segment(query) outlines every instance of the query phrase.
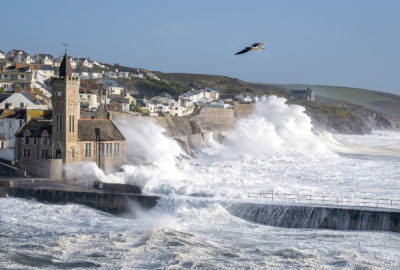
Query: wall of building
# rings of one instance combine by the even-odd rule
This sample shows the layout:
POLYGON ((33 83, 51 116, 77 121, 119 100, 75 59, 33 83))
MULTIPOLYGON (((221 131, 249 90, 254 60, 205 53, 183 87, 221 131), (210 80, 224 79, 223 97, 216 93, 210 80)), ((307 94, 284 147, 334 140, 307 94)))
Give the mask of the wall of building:
POLYGON ((22 169, 26 170, 29 176, 46 178, 57 179, 61 179, 62 177, 62 159, 43 159, 41 160, 33 160, 24 163, 22 169))

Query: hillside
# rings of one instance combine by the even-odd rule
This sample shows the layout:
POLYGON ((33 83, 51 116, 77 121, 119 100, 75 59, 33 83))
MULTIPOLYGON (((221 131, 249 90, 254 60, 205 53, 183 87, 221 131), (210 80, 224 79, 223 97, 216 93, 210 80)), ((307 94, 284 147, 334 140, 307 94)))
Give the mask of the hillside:
POLYGON ((178 73, 169 73, 155 72, 160 79, 164 79, 174 83, 186 85, 193 83, 206 87, 214 88, 219 90, 222 95, 237 95, 242 93, 261 94, 265 94, 265 95, 277 93, 281 93, 285 96, 288 90, 284 87, 274 84, 258 84, 246 82, 238 79, 225 76, 212 75, 200 74, 178 73))
POLYGON ((314 90, 317 97, 325 97, 325 98, 341 100, 375 110, 386 114, 396 119, 396 120, 400 120, 400 96, 388 93, 381 92, 368 90, 364 89, 344 87, 332 86, 315 85, 297 84, 283 84, 279 86, 289 89, 305 89, 308 87, 314 90))
POLYGON ((223 96, 233 96, 243 93, 262 95, 267 95, 274 94, 280 96, 288 97, 290 89, 305 89, 308 87, 312 88, 316 94, 316 102, 301 102, 288 99, 290 103, 299 104, 306 108, 306 113, 313 119, 314 125, 335 132, 355 134, 363 134, 368 133, 373 129, 399 129, 398 119, 400 121, 400 96, 374 91, 344 87, 304 85, 295 85, 255 83, 250 83, 234 78, 224 76, 200 74, 176 73, 169 73, 155 72, 161 79, 169 82, 174 85, 187 86, 192 83, 207 87, 215 88, 219 90, 223 96))

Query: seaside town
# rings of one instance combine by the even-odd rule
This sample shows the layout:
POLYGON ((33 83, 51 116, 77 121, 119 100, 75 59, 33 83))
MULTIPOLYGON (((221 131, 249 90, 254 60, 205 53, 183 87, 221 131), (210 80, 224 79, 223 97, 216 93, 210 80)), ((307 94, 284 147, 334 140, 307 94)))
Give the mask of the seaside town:
MULTIPOLYGON (((156 96, 139 96, 139 91, 133 87, 124 87, 124 82, 135 80, 145 80, 160 81, 156 74, 140 68, 121 69, 86 58, 63 55, 57 58, 49 54, 39 53, 32 55, 22 50, 12 49, 6 53, 0 50, 0 162, 17 167, 34 175, 42 175, 34 171, 46 163, 48 168, 43 176, 57 178, 62 177, 60 173, 54 173, 53 166, 61 168, 65 164, 78 161, 95 161, 101 169, 110 170, 124 164, 124 137, 110 120, 106 121, 108 112, 119 112, 137 116, 184 117, 192 114, 203 107, 212 107, 226 109, 232 109, 234 105, 233 100, 243 103, 253 103, 259 99, 254 95, 241 94, 234 97, 221 97, 218 90, 198 85, 194 83, 188 85, 186 92, 177 96, 173 96, 165 92, 156 96), (60 82, 56 78, 65 76, 78 79, 72 82, 67 80, 59 87, 60 82), (62 158, 63 164, 54 165, 55 160, 62 158), (73 134, 57 135, 61 131, 73 134), (63 104, 59 102, 58 98, 65 99, 63 104), (95 145, 99 137, 102 142, 95 145), (64 127, 58 126, 58 122, 63 123, 64 127), (69 106, 69 102, 73 102, 73 107, 69 106), (97 154, 97 147, 101 153, 97 154), (71 117, 68 122, 66 117, 71 117), (72 89, 70 94, 66 92, 72 89)), ((313 90, 292 90, 291 98, 311 101, 315 99, 313 90)))

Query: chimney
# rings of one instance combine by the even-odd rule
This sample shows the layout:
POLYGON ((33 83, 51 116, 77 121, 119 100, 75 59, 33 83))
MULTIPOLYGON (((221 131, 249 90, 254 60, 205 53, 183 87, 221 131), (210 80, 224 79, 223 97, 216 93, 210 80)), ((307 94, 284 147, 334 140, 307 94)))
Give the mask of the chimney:
POLYGON ((25 109, 25 123, 27 123, 31 121, 31 116, 29 112, 29 110, 25 109))
POLYGON ((15 64, 15 68, 17 69, 25 67, 25 64, 23 62, 19 62, 15 64))

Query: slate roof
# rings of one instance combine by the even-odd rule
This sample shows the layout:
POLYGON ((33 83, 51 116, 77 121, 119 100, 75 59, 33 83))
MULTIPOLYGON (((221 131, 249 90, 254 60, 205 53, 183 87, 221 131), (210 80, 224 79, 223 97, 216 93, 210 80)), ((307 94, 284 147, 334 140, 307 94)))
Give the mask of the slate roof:
POLYGON ((307 94, 311 92, 311 90, 309 89, 305 90, 290 90, 292 91, 289 93, 294 94, 296 95, 297 94, 307 94))
POLYGON ((54 59, 54 57, 50 54, 35 54, 38 56, 44 58, 47 56, 49 58, 54 59))
POLYGON ((7 109, 4 109, 0 111, 0 119, 5 119, 9 118, 18 119, 25 119, 26 111, 25 109, 15 109, 11 110, 7 109))
POLYGON ((16 68, 16 66, 9 66, 5 68, 7 69, 3 71, 6 72, 15 71, 22 72, 26 72, 30 70, 30 68, 28 67, 24 67, 16 68))
POLYGON ((116 102, 120 103, 129 104, 129 99, 125 98, 114 98, 116 99, 112 99, 111 102, 116 102))
POLYGON ((40 70, 54 70, 54 68, 52 66, 48 65, 42 65, 41 68, 37 69, 40 70))
POLYGON ((36 100, 33 95, 28 92, 21 92, 22 95, 30 101, 36 104, 36 100))
POLYGON ((23 125, 17 132, 15 136, 18 137, 23 137, 24 132, 28 129, 31 133, 31 137, 41 137, 42 132, 45 130, 51 135, 52 133, 52 121, 50 120, 32 120, 28 122, 29 123, 23 125))
POLYGON ((11 96, 13 94, 9 93, 11 94, 0 94, 0 104, 2 102, 11 96))
MULTIPOLYGON (((100 128, 100 141, 125 141, 125 138, 111 120, 107 119, 78 119, 78 140, 83 141, 96 141, 95 128, 100 128)), ((52 133, 52 120, 36 120, 36 119, 29 122, 21 127, 16 134, 16 137, 23 137, 24 132, 27 128, 30 132, 32 137, 41 137, 42 132, 46 129, 50 136, 52 133)))
POLYGON ((100 141, 125 141, 125 138, 111 120, 107 119, 78 119, 78 139, 82 141, 96 141, 95 128, 100 128, 100 141))
POLYGON ((117 82, 113 80, 103 79, 99 80, 98 79, 98 83, 102 83, 108 86, 115 87, 120 87, 120 84, 117 82))

